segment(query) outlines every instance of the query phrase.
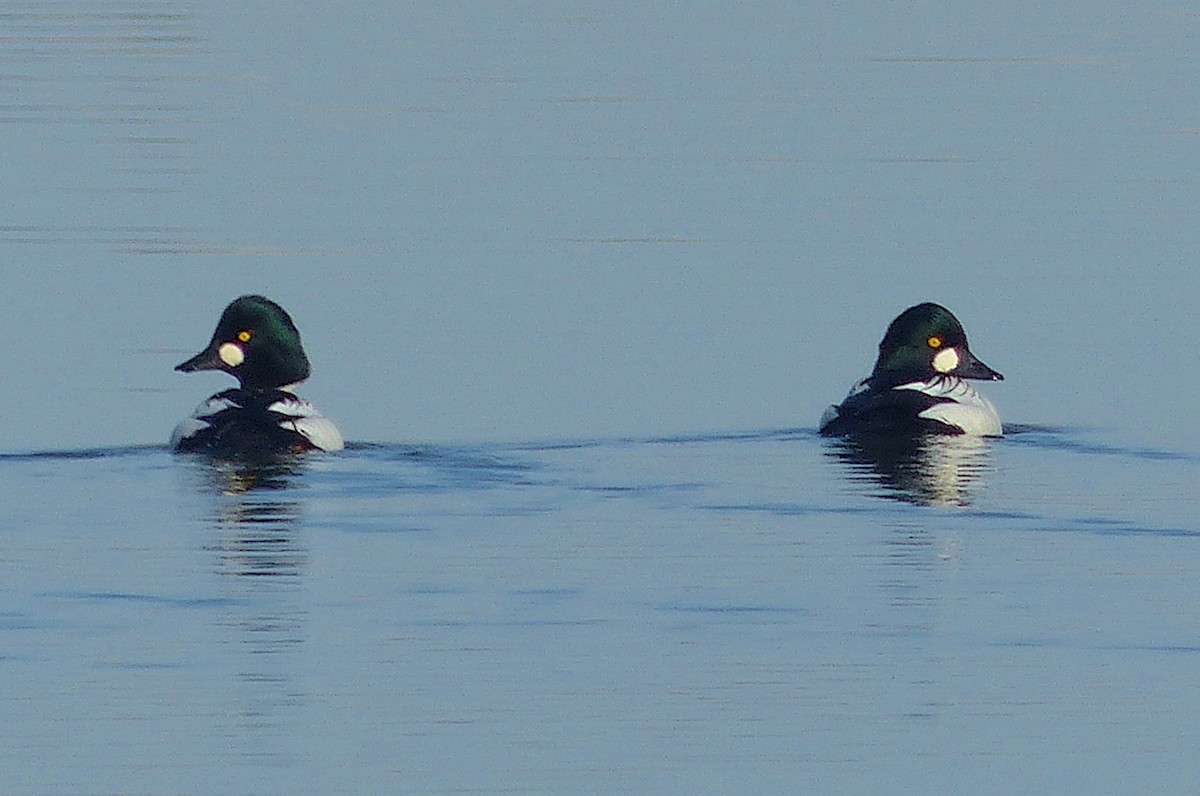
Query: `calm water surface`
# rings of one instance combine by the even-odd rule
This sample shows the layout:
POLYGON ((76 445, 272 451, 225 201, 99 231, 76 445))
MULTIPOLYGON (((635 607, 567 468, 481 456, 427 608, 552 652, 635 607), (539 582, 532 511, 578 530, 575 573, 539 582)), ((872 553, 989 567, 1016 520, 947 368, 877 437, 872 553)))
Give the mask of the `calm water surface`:
POLYGON ((690 437, 462 447, 365 445, 272 470, 216 466, 151 447, 3 457, 0 490, 12 518, 3 526, 0 781, 13 794, 427 792, 431 793, 760 792, 1185 792, 1196 780, 1200 589, 1192 569, 1200 539, 1193 498, 1181 499, 1200 462, 1173 454, 1117 447, 1092 432, 1025 428, 1003 440, 903 452, 854 451, 801 430, 690 437))
POLYGON ((959 314, 979 355, 1009 378, 988 391, 1007 421, 1117 429, 1130 444, 1200 451, 1193 396, 1200 392, 1194 347, 1199 336, 1200 228, 1192 219, 1200 191, 1200 124, 1188 101, 1199 66, 1200 15, 1170 4, 1100 6, 762 3, 705 9, 585 0, 569 4, 405 3, 201 3, 194 0, 24 0, 0 11, 0 116, 6 189, 0 197, 0 338, 19 341, 20 388, 7 391, 0 451, 159 443, 181 415, 227 383, 221 376, 179 376, 171 368, 207 341, 219 310, 236 294, 264 292, 294 313, 315 371, 304 393, 359 441, 463 441, 643 435, 810 424, 868 369, 885 326, 904 306, 935 299, 959 314))

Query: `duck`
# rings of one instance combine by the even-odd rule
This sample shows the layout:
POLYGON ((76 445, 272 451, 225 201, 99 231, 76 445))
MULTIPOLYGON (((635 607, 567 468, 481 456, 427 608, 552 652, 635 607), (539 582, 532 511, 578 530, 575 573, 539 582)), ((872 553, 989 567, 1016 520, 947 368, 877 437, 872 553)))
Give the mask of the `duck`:
POLYGON ((176 366, 174 370, 185 373, 209 370, 221 370, 238 379, 239 387, 218 392, 199 405, 195 411, 176 426, 169 442, 175 452, 198 452, 231 458, 313 451, 337 451, 344 448, 344 440, 337 427, 310 403, 296 396, 293 389, 310 375, 310 364, 301 343, 299 331, 289 314, 277 303, 261 295, 244 295, 232 301, 223 311, 209 345, 198 354, 176 366))
POLYGON ((943 434, 1003 437, 1003 426, 994 405, 966 380, 1001 381, 1004 377, 971 353, 964 328, 951 311, 938 303, 928 302, 909 307, 891 322, 879 346, 879 353, 871 375, 855 383, 842 403, 829 407, 820 419, 819 433, 826 436, 943 434))

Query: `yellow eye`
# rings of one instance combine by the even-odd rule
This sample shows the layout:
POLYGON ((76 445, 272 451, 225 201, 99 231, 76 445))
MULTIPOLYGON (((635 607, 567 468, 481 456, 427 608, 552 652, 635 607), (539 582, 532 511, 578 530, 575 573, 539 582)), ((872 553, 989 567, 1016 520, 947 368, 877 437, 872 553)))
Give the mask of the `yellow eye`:
POLYGON ((247 343, 251 340, 252 336, 252 332, 248 330, 243 330, 238 333, 237 338, 241 343, 247 343))
POLYGON ((937 336, 932 336, 928 338, 927 343, 930 348, 936 349, 940 347, 943 343, 942 339, 937 336))

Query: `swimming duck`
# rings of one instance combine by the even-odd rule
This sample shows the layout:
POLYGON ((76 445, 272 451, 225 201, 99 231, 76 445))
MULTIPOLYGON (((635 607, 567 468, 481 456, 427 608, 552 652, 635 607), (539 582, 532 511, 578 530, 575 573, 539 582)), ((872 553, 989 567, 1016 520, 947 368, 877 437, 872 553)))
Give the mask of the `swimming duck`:
POLYGON ((291 390, 310 375, 310 366, 294 322, 280 305, 260 295, 248 295, 237 298, 226 307, 207 348, 174 368, 178 371, 222 370, 238 379, 240 387, 219 392, 200 405, 191 416, 178 423, 169 444, 174 451, 196 451, 231 457, 314 450, 335 451, 344 448, 343 438, 334 424, 291 390))
POLYGON ((982 436, 1003 436, 1002 425, 994 406, 965 379, 1002 380, 1003 376, 982 362, 970 352, 963 326, 948 309, 935 303, 922 303, 907 309, 891 322, 879 347, 879 354, 871 375, 855 384, 843 402, 826 410, 818 427, 822 435, 887 434, 964 434, 982 436))

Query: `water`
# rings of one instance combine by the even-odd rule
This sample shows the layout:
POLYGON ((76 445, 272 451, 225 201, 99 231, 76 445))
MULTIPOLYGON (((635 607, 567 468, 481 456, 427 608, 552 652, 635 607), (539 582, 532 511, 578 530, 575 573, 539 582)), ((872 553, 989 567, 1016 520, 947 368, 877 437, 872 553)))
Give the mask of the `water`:
POLYGON ((1197 459, 1113 446, 1093 433, 1025 428, 1003 440, 926 452, 906 476, 802 429, 691 437, 461 447, 368 445, 272 471, 212 465, 149 447, 0 458, 4 504, 16 509, 4 532, 1 770, 5 793, 64 793, 600 792, 842 792, 1186 791, 1200 774, 1195 759, 1200 588, 1191 565, 1200 537, 1193 500, 1179 497, 1196 476, 1197 459))
POLYGON ((1191 300, 1200 290, 1200 228, 1191 222, 1200 163, 1190 97, 1200 17, 1169 5, 1051 8, 1031 3, 984 9, 918 3, 819 8, 780 2, 700 11, 622 3, 518 4, 359 2, 332 12, 320 3, 220 4, 167 0, 27 0, 0 13, 0 132, 7 152, 0 230, 6 289, 0 292, 0 337, 19 343, 21 389, 8 391, 2 450, 35 450, 160 443, 179 418, 228 380, 171 371, 206 342, 220 309, 237 294, 263 292, 295 315, 315 370, 304 392, 354 440, 464 442, 642 435, 810 424, 868 370, 884 327, 906 305, 939 300, 962 318, 979 356, 1009 378, 988 391, 1008 422, 1112 428, 1128 443, 1200 451, 1192 410, 1200 369, 1189 367, 1200 328, 1191 300), (79 420, 80 393, 104 422, 79 420))
POLYGON ((188 0, 23 0, 0 7, 0 269, 0 338, 7 342, 0 450, 0 793, 23 794, 985 792, 1194 792, 1199 637, 1196 502, 1200 228, 1192 220, 1200 162, 1193 103, 1200 15, 1176 5, 755 4, 752 8, 621 3, 201 3, 188 0), (202 346, 228 300, 255 291, 276 298, 296 316, 315 373, 300 391, 342 427, 351 449, 272 471, 216 468, 162 449, 175 423, 228 378, 171 371, 202 346), (869 369, 885 326, 906 305, 941 301, 963 320, 976 353, 1008 378, 984 387, 1011 431, 1004 440, 870 451, 815 437, 816 418, 869 369))

